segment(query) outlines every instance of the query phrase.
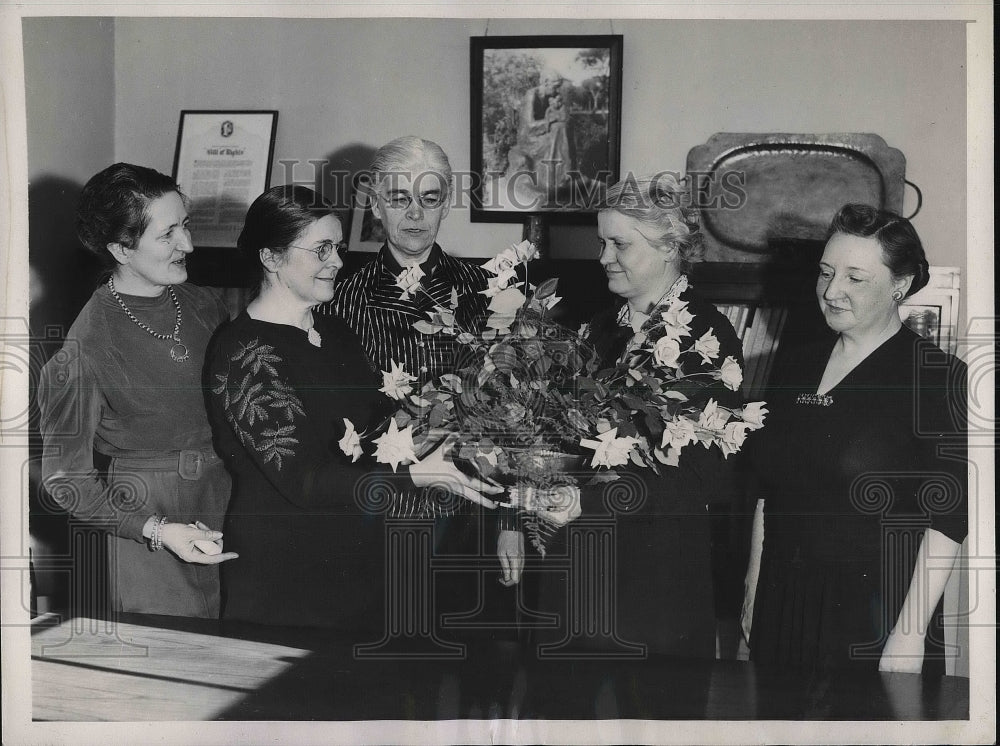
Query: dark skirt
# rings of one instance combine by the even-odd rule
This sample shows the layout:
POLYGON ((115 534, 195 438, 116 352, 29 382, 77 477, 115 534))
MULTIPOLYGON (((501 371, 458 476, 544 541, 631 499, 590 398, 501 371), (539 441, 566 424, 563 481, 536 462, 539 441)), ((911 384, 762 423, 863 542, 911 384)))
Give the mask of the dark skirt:
POLYGON ((542 644, 560 646, 548 650, 569 653, 576 650, 634 657, 664 655, 697 658, 715 658, 716 634, 710 552, 710 521, 708 514, 654 515, 644 512, 579 519, 554 535, 536 578, 526 577, 528 596, 537 594, 537 610, 558 620, 553 627, 538 630, 533 637, 542 644), (537 583, 537 591, 531 592, 531 583, 537 583))
MULTIPOLYGON (((876 670, 888 635, 895 623, 910 577, 885 578, 870 562, 773 559, 764 557, 755 599, 751 643, 751 660, 760 664, 823 670, 850 668, 876 670)), ((940 675, 944 670, 940 603, 926 638, 924 672, 940 675)))
MULTIPOLYGON (((220 611, 220 578, 218 565, 202 565, 184 562, 165 549, 151 553, 145 544, 111 535, 108 543, 112 601, 115 610, 124 612, 218 618, 220 611)), ((214 530, 221 530, 231 490, 231 480, 221 460, 213 453, 203 451, 203 469, 185 479, 178 472, 178 457, 158 459, 137 459, 117 458, 111 459, 108 475, 109 485, 118 489, 144 511, 168 517, 171 522, 190 523, 201 521, 214 530)))

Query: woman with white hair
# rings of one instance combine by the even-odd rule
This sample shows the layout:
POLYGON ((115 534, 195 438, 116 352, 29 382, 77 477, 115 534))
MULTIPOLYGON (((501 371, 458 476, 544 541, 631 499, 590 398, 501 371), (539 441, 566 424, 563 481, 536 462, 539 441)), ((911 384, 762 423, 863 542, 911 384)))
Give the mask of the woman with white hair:
MULTIPOLYGON (((395 365, 416 378, 415 391, 425 382, 452 369, 454 357, 451 340, 425 335, 413 328, 414 321, 425 319, 437 304, 449 305, 453 291, 458 295, 457 324, 472 328, 484 318, 489 299, 480 292, 486 288, 491 275, 480 267, 450 256, 437 243, 438 232, 450 209, 452 170, 448 157, 437 143, 414 136, 396 138, 378 149, 370 167, 367 194, 374 216, 383 223, 387 241, 372 261, 336 285, 332 301, 322 306, 320 312, 338 316, 358 337, 372 365, 379 371, 391 371, 395 365)), ((394 514, 441 516, 465 506, 433 500, 429 492, 403 494, 392 508, 394 514)))

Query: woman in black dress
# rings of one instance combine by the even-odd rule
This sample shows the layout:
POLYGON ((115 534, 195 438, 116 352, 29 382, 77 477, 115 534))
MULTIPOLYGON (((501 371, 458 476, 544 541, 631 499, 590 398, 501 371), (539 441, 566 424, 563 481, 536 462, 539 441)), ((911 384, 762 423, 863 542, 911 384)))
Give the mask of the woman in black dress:
POLYGON ((240 552, 240 568, 223 574, 223 618, 274 624, 319 626, 370 634, 380 629, 384 592, 382 510, 387 505, 384 491, 401 487, 441 485, 462 496, 489 504, 478 492, 499 490, 466 477, 442 457, 442 447, 394 477, 394 472, 360 460, 356 435, 374 426, 392 411, 391 400, 379 393, 378 384, 357 338, 339 319, 312 313, 313 306, 331 300, 344 246, 341 222, 313 191, 303 187, 283 186, 268 190, 251 205, 238 243, 261 274, 258 294, 235 320, 221 330, 213 343, 208 367, 209 414, 221 451, 234 475, 234 492, 226 522, 227 547, 240 552))
MULTIPOLYGON (((715 657, 716 637, 712 574, 709 503, 726 503, 733 493, 730 464, 718 448, 685 447, 677 466, 663 466, 659 475, 647 469, 625 467, 626 478, 605 486, 583 487, 579 506, 586 521, 603 521, 612 527, 615 548, 606 586, 612 597, 587 601, 605 605, 603 618, 569 618, 579 612, 566 606, 572 574, 542 569, 539 608, 547 612, 558 612, 562 625, 550 639, 560 640, 573 627, 586 630, 573 641, 585 647, 622 649, 623 642, 644 653, 707 658, 715 657)), ((728 319, 699 295, 684 273, 703 253, 696 211, 687 206, 685 189, 671 176, 664 174, 652 179, 629 179, 611 187, 598 218, 599 260, 607 276, 609 289, 624 301, 594 316, 587 339, 596 349, 603 369, 612 368, 627 358, 631 343, 638 341, 675 299, 687 303, 690 331, 679 341, 684 348, 710 331, 719 344, 713 363, 685 361, 685 375, 718 367, 729 356, 743 369, 742 346, 728 319)), ((502 531, 500 540, 502 564, 510 580, 520 576, 523 537, 513 531, 502 531)), ((702 389, 692 403, 706 403, 710 397, 724 407, 737 408, 743 403, 740 394, 720 382, 702 389)), ((553 537, 545 562, 571 555, 565 546, 565 530, 553 537)), ((566 509, 553 518, 562 523, 580 513, 566 509)), ((596 562, 584 555, 570 561, 596 562)))
POLYGON ((834 334, 788 355, 783 373, 776 370, 767 399, 771 411, 767 428, 748 450, 763 494, 763 547, 758 578, 752 607, 751 656, 756 662, 822 668, 856 665, 885 670, 920 672, 930 623, 949 572, 927 570, 930 557, 939 568, 953 560, 966 533, 965 366, 901 324, 899 302, 928 283, 928 265, 917 234, 907 219, 863 205, 846 205, 835 217, 820 265, 816 293, 825 321, 834 334))

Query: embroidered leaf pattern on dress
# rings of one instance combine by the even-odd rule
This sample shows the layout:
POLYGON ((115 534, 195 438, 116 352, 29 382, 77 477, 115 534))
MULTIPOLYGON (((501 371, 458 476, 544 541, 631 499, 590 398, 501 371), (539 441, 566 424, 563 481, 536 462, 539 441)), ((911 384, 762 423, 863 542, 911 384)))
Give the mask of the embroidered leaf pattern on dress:
POLYGON ((292 457, 297 444, 295 416, 304 416, 303 406, 293 388, 279 376, 278 367, 283 361, 271 345, 261 344, 256 338, 240 346, 229 359, 237 368, 215 376, 217 383, 212 390, 214 394, 223 396, 227 420, 242 443, 262 455, 264 463, 273 463, 276 469, 281 470, 284 457, 292 457), (263 423, 282 419, 289 424, 265 428, 259 434, 259 442, 254 437, 253 428, 263 423), (270 380, 262 380, 262 373, 267 375, 270 380), (247 372, 240 377, 238 372, 247 372))
POLYGON ((292 447, 299 442, 292 435, 295 429, 294 424, 275 428, 267 429, 262 432, 263 439, 259 451, 264 454, 264 463, 274 461, 280 471, 282 456, 292 456, 294 452, 292 447))

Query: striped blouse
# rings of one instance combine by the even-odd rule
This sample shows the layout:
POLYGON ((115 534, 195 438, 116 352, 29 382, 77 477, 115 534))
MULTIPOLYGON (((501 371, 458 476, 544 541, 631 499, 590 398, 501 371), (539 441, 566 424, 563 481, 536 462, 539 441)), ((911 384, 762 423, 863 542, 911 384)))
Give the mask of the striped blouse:
POLYGON ((392 361, 401 364, 406 372, 417 377, 420 383, 454 369, 456 349, 453 340, 426 336, 413 328, 413 322, 429 319, 428 314, 436 304, 449 305, 453 288, 457 291, 459 302, 456 321, 460 327, 478 329, 485 315, 489 299, 479 292, 487 287, 490 274, 481 267, 447 255, 436 243, 429 258, 422 266, 426 272, 417 291, 411 297, 403 298, 403 290, 396 284, 398 273, 403 270, 384 246, 375 259, 338 285, 333 300, 320 307, 320 313, 339 315, 359 337, 370 360, 382 371, 389 371, 392 361))
MULTIPOLYGON (((429 319, 428 313, 438 304, 450 306, 453 288, 457 293, 459 302, 456 314, 456 325, 477 331, 485 318, 489 299, 479 292, 487 287, 490 274, 479 266, 450 256, 435 244, 429 257, 420 267, 426 272, 417 291, 406 298, 396 279, 403 269, 384 245, 375 258, 337 286, 333 300, 317 309, 321 314, 338 314, 357 335, 371 363, 382 371, 389 371, 393 362, 403 365, 404 371, 417 378, 416 391, 430 378, 455 370, 462 347, 451 339, 425 335, 413 328, 413 322, 429 319)), ((461 505, 430 504, 428 492, 419 490, 398 495, 391 512, 397 516, 442 515, 453 514, 461 505)))

